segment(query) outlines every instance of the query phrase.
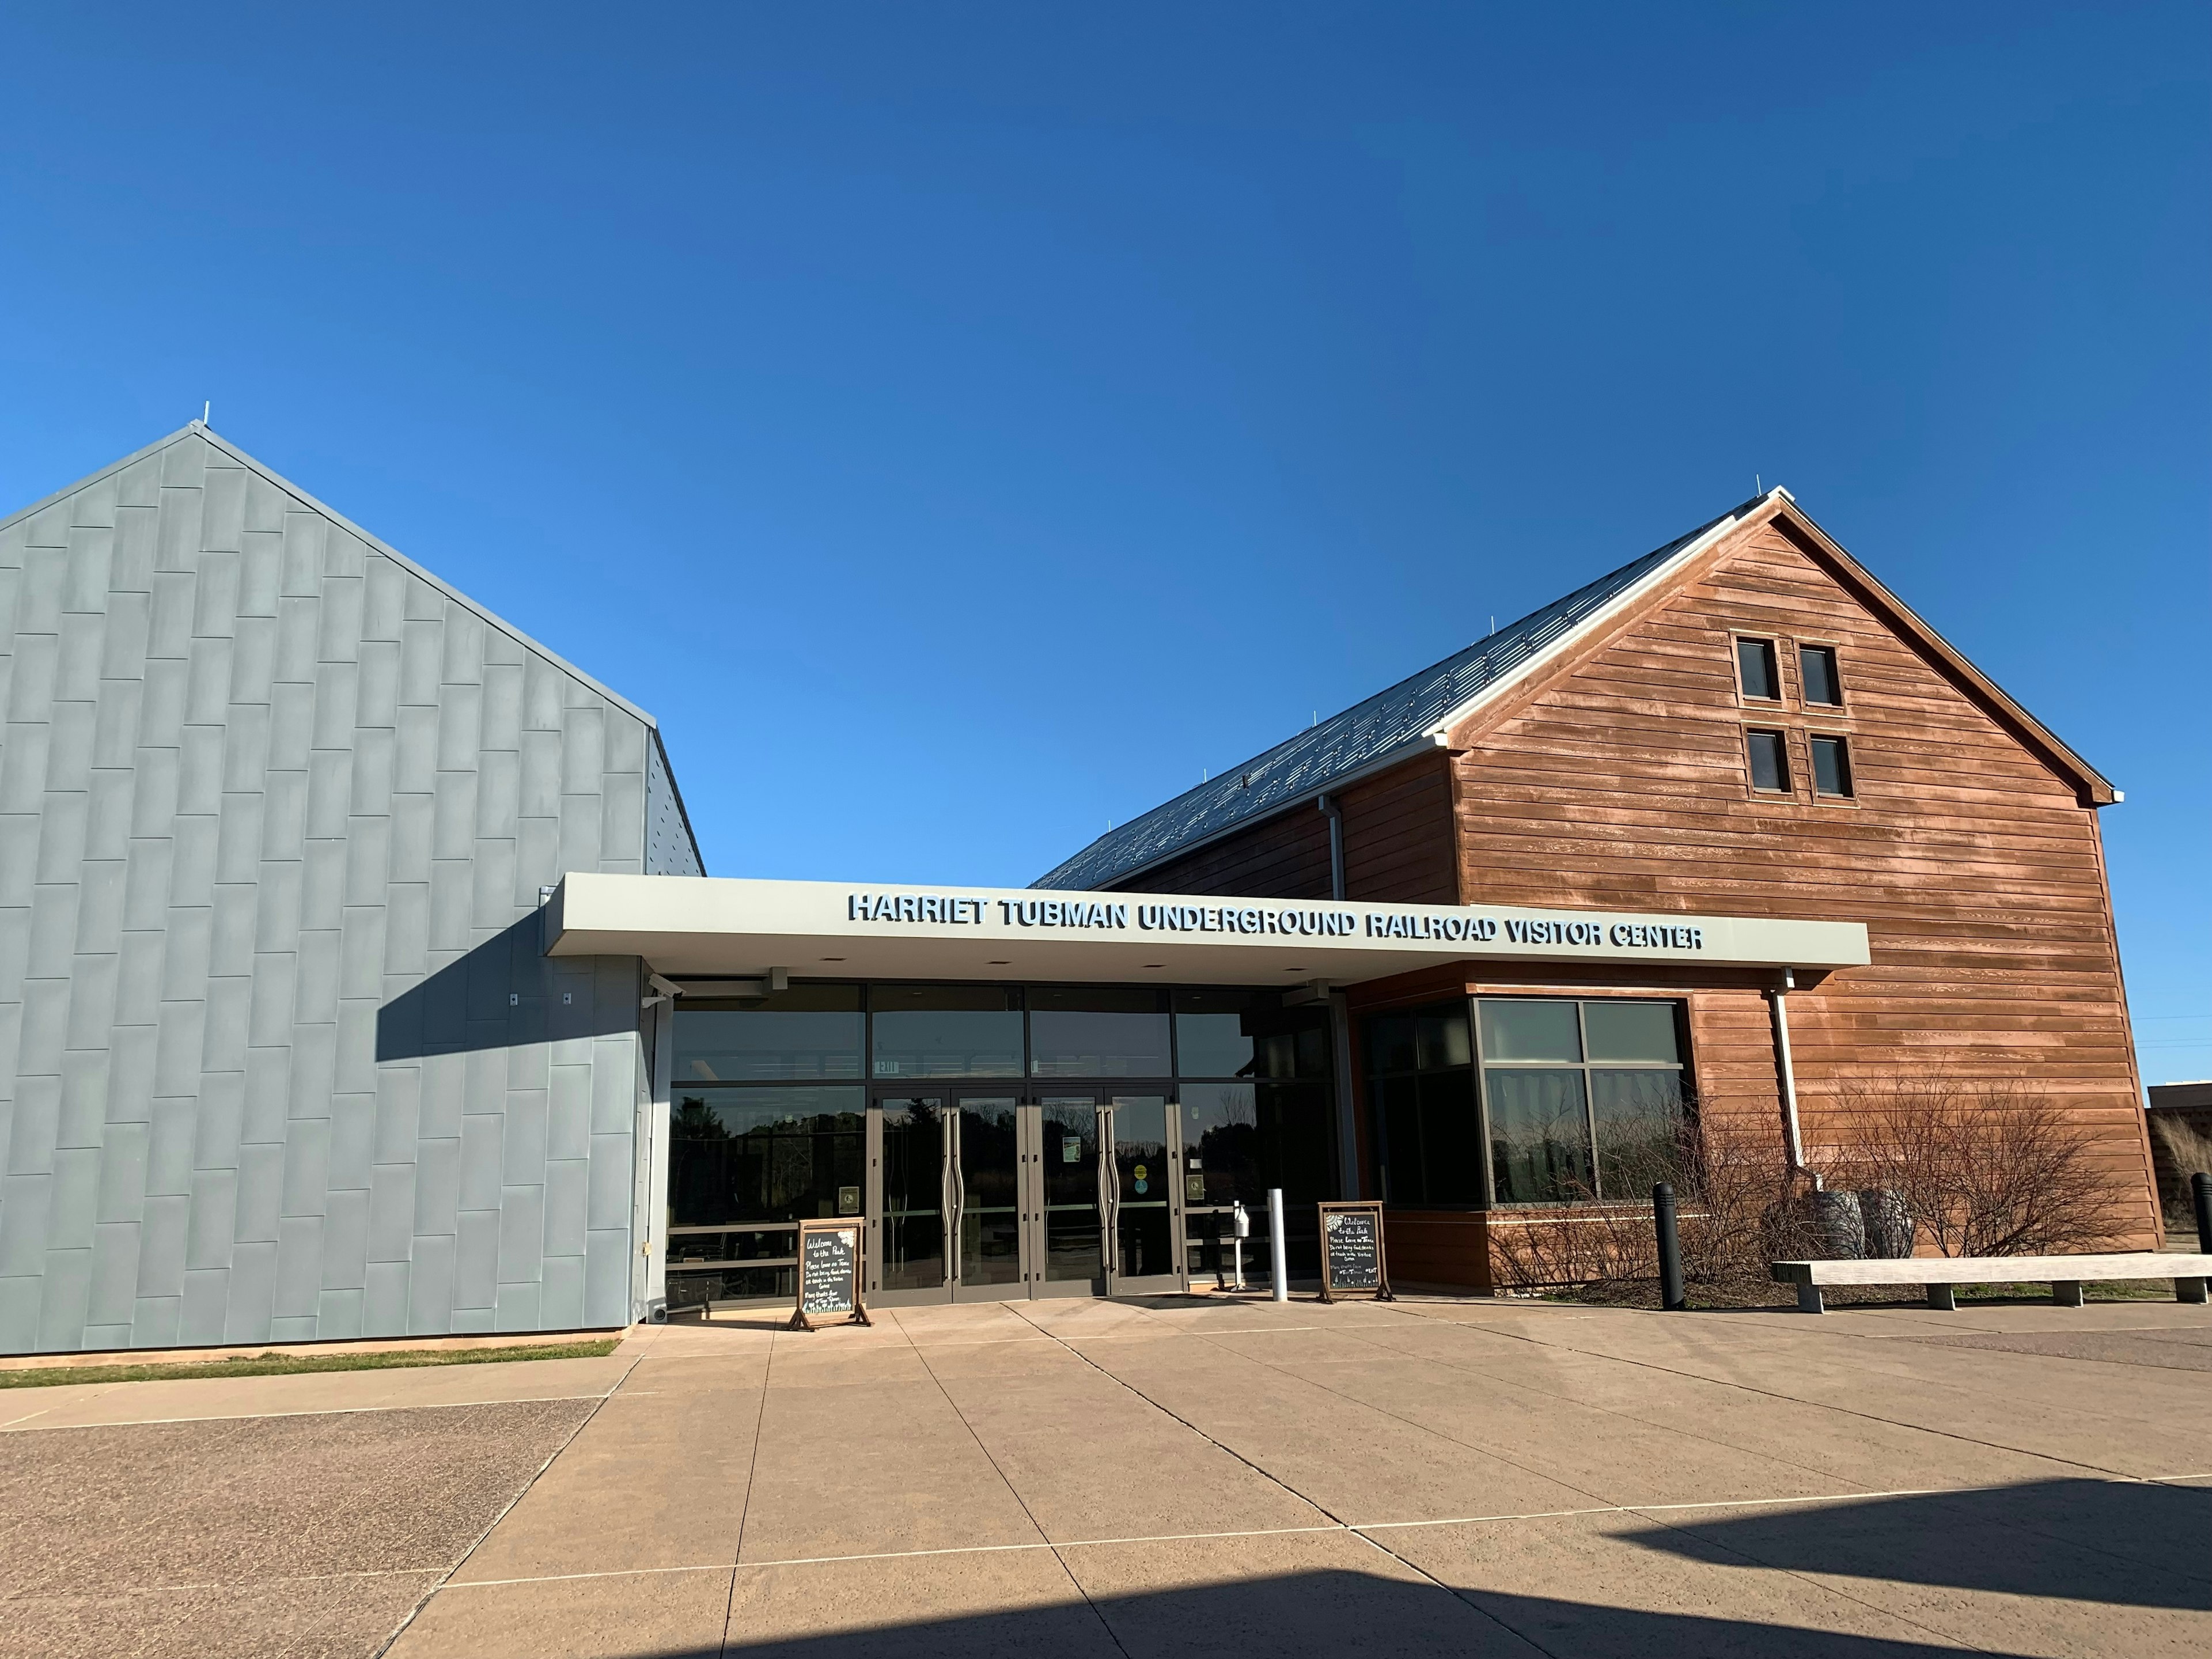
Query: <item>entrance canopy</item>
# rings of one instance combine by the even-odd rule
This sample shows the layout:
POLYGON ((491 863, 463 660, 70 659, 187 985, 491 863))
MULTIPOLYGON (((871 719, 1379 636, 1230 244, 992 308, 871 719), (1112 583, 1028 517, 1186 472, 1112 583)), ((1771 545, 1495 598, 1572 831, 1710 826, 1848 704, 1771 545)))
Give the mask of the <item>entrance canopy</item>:
POLYGON ((637 955, 663 975, 884 978, 1265 986, 1319 981, 1347 986, 1459 958, 1842 968, 1869 963, 1867 929, 1859 923, 1649 913, 1231 898, 1199 896, 568 873, 545 907, 549 956, 637 955))

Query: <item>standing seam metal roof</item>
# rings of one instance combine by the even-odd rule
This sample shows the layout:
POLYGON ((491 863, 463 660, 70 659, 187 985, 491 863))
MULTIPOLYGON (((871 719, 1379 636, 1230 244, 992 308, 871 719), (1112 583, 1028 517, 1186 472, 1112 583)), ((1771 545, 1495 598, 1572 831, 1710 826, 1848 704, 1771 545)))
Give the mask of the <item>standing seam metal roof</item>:
POLYGON ((1334 784, 1421 750, 1453 714, 1492 686, 1515 678, 1562 643, 1574 630, 1668 561, 1765 502, 1763 495, 1741 505, 1182 795, 1110 831, 1031 884, 1037 889, 1098 889, 1233 828, 1311 798, 1334 784))

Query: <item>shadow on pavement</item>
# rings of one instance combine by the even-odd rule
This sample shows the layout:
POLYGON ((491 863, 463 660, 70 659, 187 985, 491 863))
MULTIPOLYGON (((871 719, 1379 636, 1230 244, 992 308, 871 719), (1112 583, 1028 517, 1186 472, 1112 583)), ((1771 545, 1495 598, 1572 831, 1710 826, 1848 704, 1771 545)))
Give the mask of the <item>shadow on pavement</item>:
POLYGON ((1923 1659, 1956 1656, 1958 1648, 1813 1629, 1789 1624, 1784 1610, 1776 1623, 1601 1607, 1532 1595, 1451 1592, 1432 1583, 1353 1571, 1329 1570, 1116 1595, 959 1617, 881 1623, 787 1638, 750 1641, 735 1626, 725 1648, 639 1646, 623 1650, 623 1659, 716 1659, 720 1655, 790 1656, 790 1659, 934 1659, 934 1656, 1016 1659, 1152 1659, 1152 1656, 1232 1656, 1456 1655, 1479 1659, 1534 1659, 1545 1654, 1589 1659, 1923 1659))
POLYGON ((1885 1498, 1804 1508, 1680 1514, 1665 1524, 1626 1535, 1648 1548, 1703 1559, 1713 1545, 1765 1567, 1953 1589, 2150 1607, 2212 1612, 2212 1564, 2203 1543, 2212 1534, 2212 1490, 2116 1480, 2079 1480, 2035 1483, 1990 1490, 1885 1498))

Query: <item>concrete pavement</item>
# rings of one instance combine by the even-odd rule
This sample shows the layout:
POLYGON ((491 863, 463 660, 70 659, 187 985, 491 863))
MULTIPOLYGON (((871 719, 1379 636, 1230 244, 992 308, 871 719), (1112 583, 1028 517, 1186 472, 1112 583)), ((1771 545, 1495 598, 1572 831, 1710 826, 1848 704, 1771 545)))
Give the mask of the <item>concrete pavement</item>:
POLYGON ((790 1334, 766 1317, 637 1331, 606 1359, 9 1392, 0 1400, 0 1541, 8 1565, 0 1652, 374 1653, 392 1632, 397 1659, 457 1655, 1006 1654, 1358 1653, 1635 1654, 2195 1653, 2212 1645, 2211 1316, 2170 1303, 1680 1316, 1490 1301, 1322 1305, 1165 1299, 1154 1304, 1046 1303, 884 1311, 874 1328, 790 1334))

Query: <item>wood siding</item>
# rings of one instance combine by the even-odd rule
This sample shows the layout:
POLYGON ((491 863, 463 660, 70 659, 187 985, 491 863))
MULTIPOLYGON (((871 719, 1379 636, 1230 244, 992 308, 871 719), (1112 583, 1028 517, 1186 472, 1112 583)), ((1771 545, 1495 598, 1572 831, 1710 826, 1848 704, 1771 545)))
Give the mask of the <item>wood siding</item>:
MULTIPOLYGON (((1457 874, 1452 834, 1451 780, 1448 759, 1440 750, 1435 759, 1416 762, 1341 790, 1337 798, 1342 813, 1347 898, 1448 904, 1457 902, 1457 874)), ((1332 896, 1328 818, 1312 801, 1279 813, 1117 884, 1119 890, 1274 898, 1326 899, 1332 896)))
POLYGON ((1115 890, 1274 898, 1328 898, 1331 895, 1331 868, 1327 819, 1312 803, 1272 817, 1114 885, 1115 890))
MULTIPOLYGON (((2124 1246, 2147 1247, 2156 1234, 2148 1163, 2096 817, 2067 779, 1846 586, 1808 533, 1779 522, 1747 530, 1611 635, 1522 696, 1454 734, 1460 888, 1467 902, 1861 921, 1869 928, 1873 965, 1839 972, 1788 999, 1808 1157, 1850 1139, 1850 1094, 1889 1079, 1937 1075, 1968 1081, 2021 1080, 2061 1100, 2092 1133, 2112 1186, 2111 1217, 2124 1246), (1737 694, 1731 638, 1741 632, 1777 638, 1785 694, 1778 707, 1747 708, 1737 694), (1743 734, 1755 726, 1787 733, 1794 789, 1788 798, 1753 796, 1743 734), (1795 645, 1800 640, 1835 647, 1846 702, 1839 712, 1802 703, 1795 645), (1815 800, 1807 738, 1839 732, 1849 743, 1856 800, 1815 800)), ((1755 1119, 1776 1111, 1767 1015, 1757 998, 1693 998, 1699 1078, 1711 1111, 1755 1119)))
POLYGON ((1436 758, 1411 763, 1341 791, 1347 899, 1449 904, 1459 902, 1459 874, 1452 842, 1452 781, 1449 757, 1440 750, 1436 758))

